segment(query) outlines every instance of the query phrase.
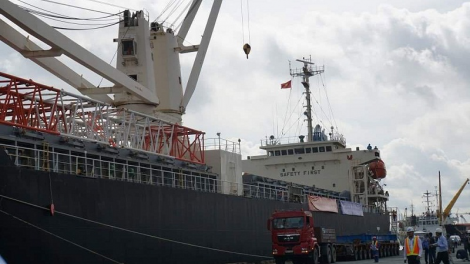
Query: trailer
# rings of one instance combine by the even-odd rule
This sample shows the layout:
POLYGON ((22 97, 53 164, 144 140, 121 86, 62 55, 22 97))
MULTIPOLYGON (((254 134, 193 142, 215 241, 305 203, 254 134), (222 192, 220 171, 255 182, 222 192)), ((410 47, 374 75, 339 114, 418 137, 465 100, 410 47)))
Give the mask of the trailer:
POLYGON ((381 235, 361 234, 359 235, 337 236, 336 242, 336 248, 337 258, 342 259, 363 260, 372 258, 371 253, 370 247, 372 242, 372 237, 376 236, 379 243, 379 256, 380 258, 399 255, 399 243, 396 235, 393 234, 381 235))
MULTIPOLYGON (((334 263, 339 259, 359 260, 372 258, 370 247, 374 235, 366 234, 343 236, 338 236, 335 229, 323 227, 314 227, 312 212, 301 210, 296 211, 290 211, 274 212, 267 223, 267 229, 271 231, 273 257, 274 257, 276 264, 284 264, 287 260, 291 260, 294 264, 299 263, 317 264, 318 263, 334 263)), ((387 234, 376 236, 379 243, 379 257, 395 256, 399 254, 399 244, 396 235, 387 234)))

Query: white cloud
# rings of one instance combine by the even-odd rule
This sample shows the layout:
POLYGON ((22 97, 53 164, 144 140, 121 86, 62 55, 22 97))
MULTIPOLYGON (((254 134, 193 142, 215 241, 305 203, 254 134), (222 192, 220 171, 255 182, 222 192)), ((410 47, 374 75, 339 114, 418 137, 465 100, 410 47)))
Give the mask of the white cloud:
MULTIPOLYGON (((444 204, 448 203, 469 175, 470 169, 470 141, 466 138, 470 127, 469 117, 470 81, 468 73, 470 66, 470 4, 459 1, 383 1, 352 1, 336 3, 301 0, 295 5, 284 1, 273 1, 267 6, 265 1, 250 1, 250 31, 242 32, 240 6, 238 1, 224 1, 206 58, 198 85, 185 117, 185 125, 207 132, 206 138, 215 138, 218 131, 223 137, 236 141, 240 138, 243 155, 260 153, 257 148, 264 137, 271 135, 280 135, 284 128, 288 137, 307 133, 302 119, 302 86, 296 78, 293 90, 280 90, 279 85, 290 79, 288 61, 311 55, 314 61, 325 66, 324 81, 338 129, 348 138, 348 146, 363 148, 370 143, 379 147, 389 170, 385 181, 391 195, 390 206, 397 206, 402 209, 414 204, 419 212, 423 210, 422 195, 426 190, 433 192, 437 183, 438 170, 442 173, 444 204), (241 46, 249 40, 253 50, 247 61, 241 46)), ((27 61, 0 42, 0 50, 9 54, 2 59, 0 70, 59 87, 65 84, 27 61)), ((117 35, 115 26, 106 30, 64 33, 106 61, 110 61, 117 47, 111 40, 117 35)), ((313 94, 322 106, 322 110, 316 105, 317 120, 329 127, 332 117, 327 106, 322 81, 312 79, 313 94)), ((166 3, 143 0, 132 4, 134 8, 147 7, 152 21, 166 3)), ((470 191, 467 186, 454 206, 455 210, 470 212, 470 191)), ((187 38, 188 43, 198 44, 205 18, 196 22, 195 29, 187 38)), ((188 69, 194 57, 181 58, 183 77, 187 78, 188 69)), ((83 0, 87 7, 115 12, 119 10, 83 0)), ((101 79, 74 64, 74 68, 97 83, 101 79)), ((71 12, 68 8, 46 5, 58 12, 71 12)), ((75 10, 74 16, 90 16, 89 12, 75 10)), ((207 14, 210 3, 202 5, 202 17, 207 14)), ((127 1, 113 1, 115 5, 127 6, 127 1)))

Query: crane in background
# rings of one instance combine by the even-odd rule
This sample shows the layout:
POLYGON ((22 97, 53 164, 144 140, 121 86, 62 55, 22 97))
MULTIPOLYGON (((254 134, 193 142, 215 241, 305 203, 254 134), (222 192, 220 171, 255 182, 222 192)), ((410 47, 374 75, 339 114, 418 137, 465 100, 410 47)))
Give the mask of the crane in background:
MULTIPOLYGON (((450 214, 451 211, 455 203, 459 197, 461 193, 465 187, 469 182, 469 179, 467 178, 461 187, 451 200, 447 206, 442 212, 442 215, 441 215, 439 210, 438 214, 438 218, 441 219, 441 223, 445 223, 450 214)), ((440 201, 442 207, 442 198, 440 198, 440 201)), ((439 184, 440 186, 440 182, 439 180, 439 184)))
POLYGON ((467 213, 462 213, 460 214, 460 218, 462 218, 463 219, 465 223, 469 223, 468 222, 464 216, 462 215, 466 214, 470 215, 470 212, 465 212, 467 213))

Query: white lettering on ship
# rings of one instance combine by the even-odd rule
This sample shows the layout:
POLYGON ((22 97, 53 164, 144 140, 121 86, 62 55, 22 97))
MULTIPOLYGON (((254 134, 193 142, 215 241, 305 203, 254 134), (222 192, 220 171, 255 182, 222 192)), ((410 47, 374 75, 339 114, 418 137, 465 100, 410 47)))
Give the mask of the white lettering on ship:
POLYGON ((321 173, 321 170, 306 170, 304 171, 300 171, 286 172, 282 172, 280 173, 280 177, 298 176, 303 175, 317 175, 321 173))

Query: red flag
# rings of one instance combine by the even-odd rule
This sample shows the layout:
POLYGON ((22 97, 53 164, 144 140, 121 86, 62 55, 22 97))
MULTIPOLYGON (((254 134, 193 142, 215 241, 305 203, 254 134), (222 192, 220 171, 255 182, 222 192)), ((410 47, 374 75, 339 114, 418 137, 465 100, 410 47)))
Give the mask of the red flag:
POLYGON ((291 88, 291 80, 287 81, 289 82, 283 83, 281 85, 281 89, 284 89, 291 88))

